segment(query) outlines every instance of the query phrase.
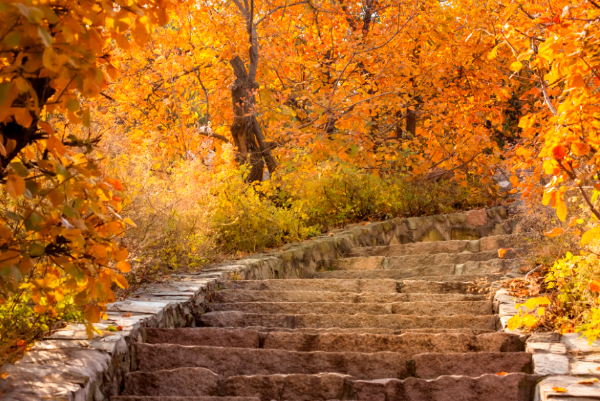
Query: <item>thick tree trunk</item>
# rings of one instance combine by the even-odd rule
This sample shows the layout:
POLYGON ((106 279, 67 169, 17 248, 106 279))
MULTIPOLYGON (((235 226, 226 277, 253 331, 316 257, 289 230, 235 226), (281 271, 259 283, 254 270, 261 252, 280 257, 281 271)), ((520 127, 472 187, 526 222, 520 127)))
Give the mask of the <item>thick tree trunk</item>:
POLYGON ((231 132, 236 146, 239 152, 239 162, 244 163, 248 162, 251 166, 251 170, 247 179, 249 182, 262 180, 263 172, 265 161, 270 172, 273 173, 277 167, 277 163, 271 153, 271 148, 265 144, 264 138, 258 122, 255 115, 256 110, 256 101, 254 93, 259 86, 249 75, 243 62, 239 56, 237 56, 230 61, 237 79, 231 89, 234 112, 234 121, 231 127, 231 132))
POLYGON ((256 116, 256 98, 254 94, 259 87, 256 81, 259 57, 256 30, 253 20, 254 10, 254 0, 250 0, 250 4, 245 0, 243 5, 239 0, 233 0, 246 21, 249 44, 249 53, 250 63, 247 70, 244 63, 239 56, 234 57, 230 62, 237 80, 232 87, 232 99, 234 111, 234 121, 231 128, 232 135, 239 152, 239 161, 243 163, 250 162, 251 170, 247 180, 251 182, 262 180, 265 161, 271 175, 277 169, 277 163, 271 152, 272 147, 266 143, 256 116))

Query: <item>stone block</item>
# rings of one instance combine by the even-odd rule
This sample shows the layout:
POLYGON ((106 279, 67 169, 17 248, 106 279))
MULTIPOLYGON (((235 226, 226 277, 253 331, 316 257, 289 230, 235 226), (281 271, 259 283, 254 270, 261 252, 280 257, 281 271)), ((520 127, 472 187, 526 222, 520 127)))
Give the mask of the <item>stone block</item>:
POLYGON ((534 374, 543 375, 565 375, 569 373, 569 361, 566 355, 548 354, 533 354, 533 360, 534 374))
POLYGON ((487 213, 485 209, 482 209, 478 210, 472 210, 467 212, 466 215, 466 219, 467 223, 475 227, 485 225, 487 222, 488 218, 487 213))
POLYGON ((577 384, 582 378, 567 376, 561 376, 553 376, 546 378, 539 383, 536 388, 534 401, 588 401, 600 399, 600 381, 590 385, 582 384, 577 384), (553 390, 555 388, 564 388, 567 392, 560 393, 553 390))

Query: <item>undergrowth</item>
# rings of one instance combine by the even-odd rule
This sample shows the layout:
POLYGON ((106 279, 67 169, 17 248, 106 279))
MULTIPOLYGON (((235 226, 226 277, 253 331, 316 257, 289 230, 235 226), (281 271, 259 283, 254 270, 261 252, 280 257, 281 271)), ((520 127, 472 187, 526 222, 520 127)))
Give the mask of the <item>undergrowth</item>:
POLYGON ((388 218, 438 214, 485 206, 494 202, 494 197, 476 176, 463 185, 441 181, 413 180, 407 175, 380 175, 343 164, 331 162, 316 165, 306 160, 295 160, 293 165, 284 165, 268 180, 252 184, 245 182, 246 166, 236 167, 231 153, 226 152, 207 167, 204 159, 182 160, 166 165, 153 164, 146 152, 139 152, 139 156, 133 155, 114 157, 107 166, 111 173, 124 182, 127 199, 122 215, 132 219, 138 227, 127 232, 125 240, 135 265, 130 280, 133 284, 159 278, 173 270, 185 269, 196 270, 210 262, 276 247, 291 242, 299 241, 347 224, 388 218))
MULTIPOLYGON (((585 247, 580 246, 581 232, 598 224, 595 220, 574 218, 569 219, 563 224, 555 217, 551 209, 540 206, 530 205, 527 214, 523 215, 521 230, 527 233, 528 241, 526 245, 530 252, 524 254, 522 271, 527 276, 512 281, 508 286, 512 295, 521 298, 533 298, 522 304, 517 304, 518 314, 509 320, 508 327, 531 332, 540 331, 551 331, 561 333, 582 333, 591 343, 600 336, 600 261, 598 244, 590 244, 585 247)), ((570 201, 573 210, 575 205, 580 199, 573 196, 570 201)))

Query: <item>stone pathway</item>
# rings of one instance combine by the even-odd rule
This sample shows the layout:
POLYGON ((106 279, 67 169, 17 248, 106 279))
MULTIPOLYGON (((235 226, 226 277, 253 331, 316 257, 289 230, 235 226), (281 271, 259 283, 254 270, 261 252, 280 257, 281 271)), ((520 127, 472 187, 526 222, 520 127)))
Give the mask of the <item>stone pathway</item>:
POLYGON ((112 401, 170 400, 302 400, 531 401, 538 376, 532 374, 532 355, 525 352, 524 336, 504 332, 485 283, 507 276, 518 275, 518 264, 507 255, 504 259, 497 259, 497 249, 512 245, 510 235, 469 241, 442 241, 355 248, 343 259, 337 259, 308 279, 251 280, 231 281, 218 293, 199 322, 202 328, 146 329, 147 342, 134 344, 134 371, 126 374, 123 392, 112 401), (480 293, 473 291, 473 282, 479 282, 480 293))

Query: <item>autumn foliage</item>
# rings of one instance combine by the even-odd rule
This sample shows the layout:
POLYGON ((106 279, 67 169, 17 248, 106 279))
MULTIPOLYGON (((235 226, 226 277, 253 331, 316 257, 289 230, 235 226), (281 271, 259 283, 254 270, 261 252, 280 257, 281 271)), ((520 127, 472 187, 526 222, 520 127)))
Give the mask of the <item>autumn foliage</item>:
MULTIPOLYGON (((595 243, 600 234, 596 204, 600 191, 599 168, 600 4, 592 0, 572 1, 391 1, 241 0, 206 2, 147 0, 107 1, 19 0, 0 2, 0 177, 3 183, 0 217, 0 301, 3 356, 15 352, 59 321, 86 321, 90 335, 119 287, 126 289, 132 256, 140 266, 198 267, 218 254, 253 251, 304 238, 340 224, 384 217, 444 212, 493 202, 498 190, 492 175, 504 174, 530 202, 551 205, 562 222, 570 215, 583 222, 550 231, 555 238, 565 230, 581 237, 582 246, 595 243), (24 322, 15 329, 10 322, 24 322)), ((585 295, 594 298, 598 278, 591 274, 585 295)), ((140 267, 129 280, 144 281, 148 272, 140 267)))

